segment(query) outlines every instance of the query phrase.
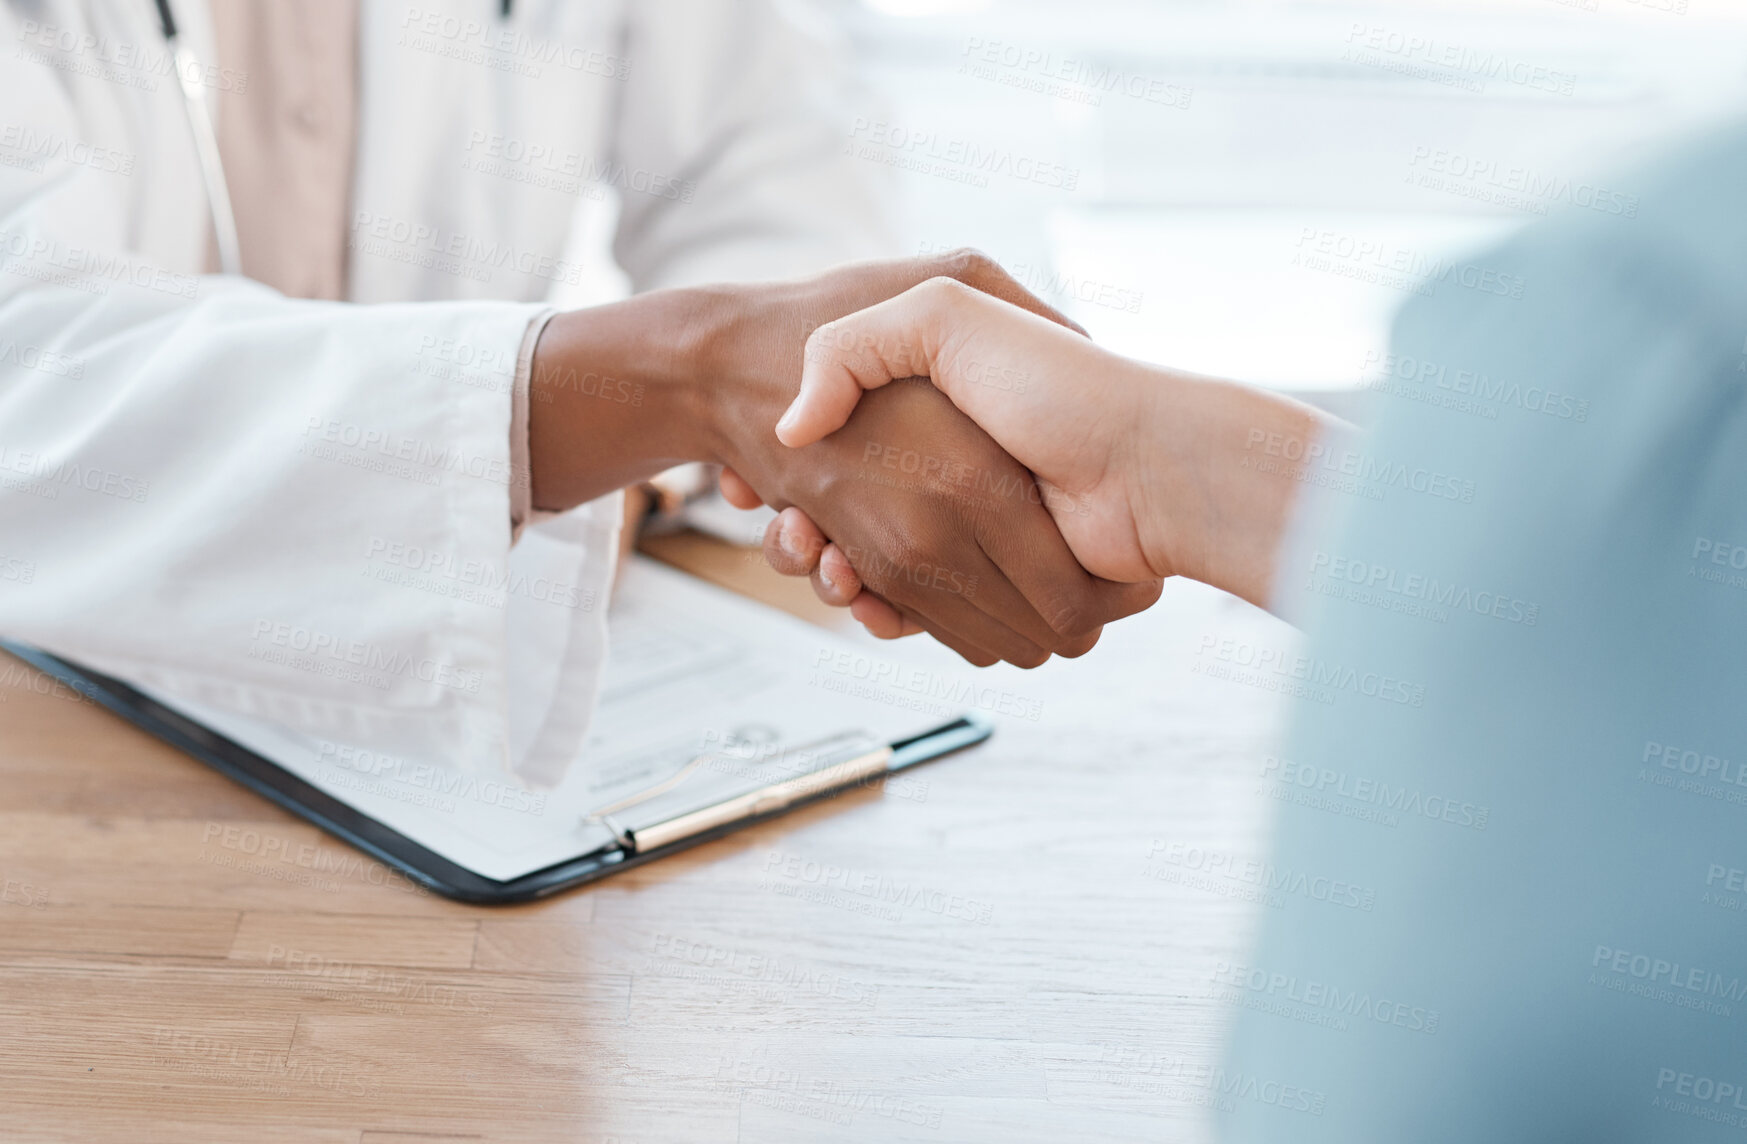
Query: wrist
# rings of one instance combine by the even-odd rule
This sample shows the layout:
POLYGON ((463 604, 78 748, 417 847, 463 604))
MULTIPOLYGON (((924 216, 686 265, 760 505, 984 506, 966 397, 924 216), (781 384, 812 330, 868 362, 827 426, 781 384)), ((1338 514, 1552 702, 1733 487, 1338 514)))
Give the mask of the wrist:
MULTIPOLYGON (((789 459, 791 451, 775 437, 776 422, 798 393, 806 339, 812 327, 798 324, 789 308, 773 302, 763 291, 732 287, 702 287, 688 292, 685 322, 689 336, 680 369, 689 376, 694 444, 699 459, 732 468, 745 477, 770 467, 771 458, 789 459)), ((783 506, 769 498, 780 491, 773 483, 759 490, 772 505, 783 506)))
POLYGON ((1328 419, 1310 407, 1282 395, 1216 379, 1155 370, 1154 382, 1145 388, 1144 408, 1135 417, 1133 462, 1128 479, 1137 535, 1149 565, 1163 575, 1181 575, 1207 583, 1267 608, 1278 553, 1300 486, 1297 464, 1282 461, 1285 456, 1311 456, 1328 419))
POLYGON ((557 314, 548 322, 535 347, 529 377, 529 455, 534 507, 559 512, 687 461, 712 459, 713 435, 705 423, 710 411, 698 358, 694 301, 687 291, 662 291, 617 303, 557 314))

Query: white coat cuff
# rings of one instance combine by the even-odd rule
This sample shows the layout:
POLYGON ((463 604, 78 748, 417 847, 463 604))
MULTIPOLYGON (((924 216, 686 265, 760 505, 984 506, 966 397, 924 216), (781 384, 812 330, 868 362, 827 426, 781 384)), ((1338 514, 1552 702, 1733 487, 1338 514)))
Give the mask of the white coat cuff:
POLYGON ((529 427, 531 376, 535 349, 546 325, 557 313, 557 309, 548 309, 535 316, 528 326, 520 347, 513 381, 510 432, 510 448, 511 470, 510 499, 511 543, 518 541, 524 526, 534 520, 545 518, 553 514, 536 512, 532 505, 529 427))

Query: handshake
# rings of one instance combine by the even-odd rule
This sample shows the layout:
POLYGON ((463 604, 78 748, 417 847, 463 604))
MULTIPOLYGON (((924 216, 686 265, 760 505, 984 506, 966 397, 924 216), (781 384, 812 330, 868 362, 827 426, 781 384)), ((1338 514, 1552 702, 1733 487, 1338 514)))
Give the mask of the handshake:
POLYGON ((560 511, 688 460, 720 463, 724 497, 743 509, 766 503, 780 511, 765 537, 766 555, 779 572, 810 576, 822 600, 847 607, 874 634, 886 638, 926 631, 977 666, 1003 660, 1026 667, 1091 650, 1106 624, 1152 605, 1166 576, 1187 574, 1264 605, 1295 482, 1246 463, 1257 434, 1313 441, 1323 428, 1320 414, 1285 398, 1137 363, 1103 350, 987 258, 969 251, 943 257, 851 265, 801 282, 661 291, 552 319, 536 347, 530 383, 529 451, 534 507, 560 511), (641 395, 635 404, 605 397, 628 391, 641 395))

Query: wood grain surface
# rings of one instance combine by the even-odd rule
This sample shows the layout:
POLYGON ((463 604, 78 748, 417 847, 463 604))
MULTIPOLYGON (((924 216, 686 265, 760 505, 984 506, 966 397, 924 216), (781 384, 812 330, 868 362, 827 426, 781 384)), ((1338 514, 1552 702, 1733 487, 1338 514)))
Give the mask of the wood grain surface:
MULTIPOLYGON (((1211 982, 1217 964, 1237 956, 1267 895, 1206 856, 1260 856, 1270 803, 1260 770, 1283 706, 1266 684, 1233 669, 1245 647, 1287 647, 1291 631, 1251 608, 1193 585, 1172 584, 1154 611, 1110 629, 1091 656, 1038 669, 977 671, 915 648, 948 688, 1007 714, 989 744, 542 905, 473 908, 436 897, 13 660, 0 658, 0 1132, 4 1140, 393 1144, 434 1142, 1187 1141, 1206 1140, 1209 1108, 1229 1099, 1212 1081, 1224 1017, 1211 982)), ((745 555, 690 537, 655 545, 662 556, 812 617, 804 587, 759 576, 745 555)))

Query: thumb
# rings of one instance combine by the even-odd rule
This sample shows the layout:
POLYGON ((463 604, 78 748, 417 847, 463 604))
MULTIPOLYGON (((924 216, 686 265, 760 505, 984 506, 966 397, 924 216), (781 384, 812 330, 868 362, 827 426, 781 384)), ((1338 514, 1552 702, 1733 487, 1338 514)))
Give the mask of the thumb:
POLYGON ((813 443, 846 424, 863 392, 902 378, 931 377, 943 388, 937 365, 963 296, 978 292, 950 278, 934 278, 875 305, 816 329, 807 341, 800 391, 775 427, 778 439, 791 448, 813 443))

